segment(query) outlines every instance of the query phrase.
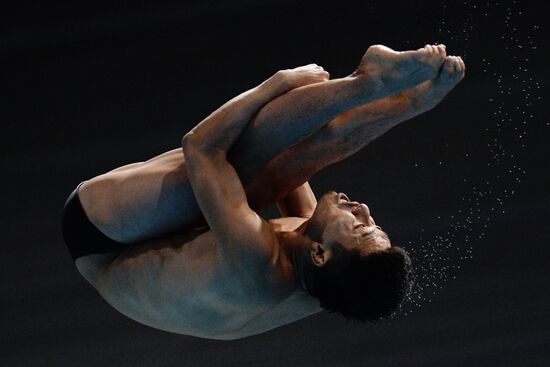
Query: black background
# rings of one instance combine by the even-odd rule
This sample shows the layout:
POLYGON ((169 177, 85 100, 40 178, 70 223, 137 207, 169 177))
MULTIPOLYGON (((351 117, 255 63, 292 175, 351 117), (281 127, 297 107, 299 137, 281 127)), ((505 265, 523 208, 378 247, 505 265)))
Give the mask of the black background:
POLYGON ((471 1, 447 2, 341 1, 327 3, 280 1, 136 2, 127 6, 101 6, 97 2, 47 3, 18 2, 18 8, 3 12, 1 33, 2 147, 1 161, 2 183, 1 321, 0 362, 2 366, 510 366, 547 366, 550 358, 549 229, 550 204, 547 143, 550 131, 545 105, 548 60, 544 55, 544 6, 533 2, 471 1), (339 315, 322 313, 263 334, 237 341, 216 341, 166 333, 136 323, 113 310, 78 273, 60 237, 60 215, 64 199, 79 182, 123 164, 143 160, 177 146, 183 134, 225 101, 261 82, 277 70, 316 62, 331 72, 333 78, 351 74, 368 45, 382 43, 396 49, 418 48, 427 43, 446 43, 449 53, 465 57, 468 77, 435 109, 394 129, 356 155, 319 173, 311 182, 318 196, 331 188, 368 203, 376 219, 392 237, 392 242, 410 250, 416 265, 417 289, 401 315, 377 326, 346 323, 339 315))

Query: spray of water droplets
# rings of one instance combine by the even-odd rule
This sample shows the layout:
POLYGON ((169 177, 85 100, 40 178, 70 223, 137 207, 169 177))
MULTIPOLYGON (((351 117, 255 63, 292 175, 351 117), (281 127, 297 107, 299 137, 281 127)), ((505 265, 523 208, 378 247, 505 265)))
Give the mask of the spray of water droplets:
MULTIPOLYGON (((463 1, 454 3, 443 2, 441 8, 443 13, 438 24, 438 43, 452 42, 461 48, 458 53, 466 60, 476 32, 484 32, 491 41, 497 40, 502 47, 498 59, 492 59, 488 56, 482 57, 482 72, 492 80, 492 86, 488 100, 490 115, 477 117, 487 123, 480 125, 480 132, 486 139, 486 157, 470 157, 474 155, 465 151, 463 159, 474 159, 478 162, 486 162, 485 177, 463 178, 464 185, 470 185, 469 194, 461 197, 456 205, 459 209, 448 218, 437 217, 440 222, 451 223, 448 229, 440 233, 425 235, 422 229, 417 240, 409 241, 407 248, 415 262, 414 286, 404 310, 406 314, 431 301, 431 297, 451 279, 455 278, 462 265, 473 258, 474 248, 482 244, 485 233, 496 216, 506 214, 506 202, 520 190, 522 179, 526 172, 514 153, 525 148, 525 138, 529 132, 529 124, 535 118, 534 106, 541 101, 540 84, 529 72, 529 63, 537 51, 535 36, 541 26, 528 23, 518 0, 511 3, 463 1), (510 65, 514 71, 510 74, 510 65), (496 27, 490 26, 501 23, 496 27)), ((439 162, 440 167, 446 162, 439 162)))

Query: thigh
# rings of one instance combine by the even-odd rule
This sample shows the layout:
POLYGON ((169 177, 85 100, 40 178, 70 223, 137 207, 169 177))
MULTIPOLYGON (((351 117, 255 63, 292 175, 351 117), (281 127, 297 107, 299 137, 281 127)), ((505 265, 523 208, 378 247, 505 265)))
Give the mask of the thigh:
MULTIPOLYGON (((80 187, 79 197, 85 212, 92 223, 103 233, 115 241, 130 244, 164 235, 171 232, 187 230, 206 225, 195 197, 188 177, 185 157, 181 149, 175 149, 145 162, 131 164, 114 170, 88 180, 80 187)), ((248 147, 246 151, 239 152, 232 160, 245 188, 261 170, 257 164, 257 156, 262 149, 262 144, 259 142, 248 147)), ((273 203, 270 197, 270 189, 254 186, 246 190, 250 206, 256 210, 273 203)), ((262 182, 270 181, 264 172, 262 182)), ((288 190, 292 191, 295 187, 288 190)))
POLYGON ((181 149, 174 149, 150 160, 125 166, 96 177, 84 183, 80 188, 79 195, 83 208, 91 222, 103 233, 116 241, 129 244, 148 239, 192 225, 194 220, 200 217, 200 210, 196 202, 187 174, 184 156, 181 149))
MULTIPOLYGON (((181 149, 175 149, 144 162, 135 163, 116 169, 86 181, 80 188, 79 195, 83 207, 90 221, 102 232, 115 241, 129 244, 153 238, 167 233, 206 225, 196 200, 188 178, 185 157, 181 149)), ((236 150, 231 154, 230 159, 247 190, 247 195, 252 208, 258 210, 276 201, 270 195, 270 187, 248 186, 256 175, 262 172, 262 168, 273 158, 273 154, 266 156, 263 142, 258 138, 252 142, 237 142, 236 150)), ((277 143, 283 149, 292 144, 290 141, 277 143)), ((292 187, 285 185, 284 190, 291 191, 298 186, 292 187)), ((270 181, 264 172, 261 182, 270 181)), ((293 164, 300 164, 298 159, 293 164)))
MULTIPOLYGON (((86 182, 80 187, 79 196, 83 207, 90 221, 103 233, 116 241, 129 244, 157 237, 170 232, 185 230, 205 225, 188 178, 185 157, 181 149, 175 149, 145 162, 131 164, 96 177, 86 182)), ((282 150, 272 157, 264 158, 262 164, 258 165, 258 157, 263 151, 262 141, 255 141, 245 149, 240 149, 230 159, 244 184, 251 209, 258 210, 273 203, 305 182, 322 168, 340 159, 338 145, 325 127, 297 144, 285 147, 284 142, 280 142, 282 150)))

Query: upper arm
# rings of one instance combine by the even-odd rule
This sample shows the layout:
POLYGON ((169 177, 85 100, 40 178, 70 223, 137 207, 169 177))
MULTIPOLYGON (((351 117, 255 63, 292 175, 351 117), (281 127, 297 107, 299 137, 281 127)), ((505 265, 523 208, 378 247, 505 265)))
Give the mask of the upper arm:
POLYGON ((283 216, 290 216, 306 218, 310 218, 312 215, 317 205, 317 201, 313 192, 308 182, 306 182, 294 190, 288 195, 282 199, 277 201, 277 206, 282 217, 283 216))
POLYGON ((226 153, 222 150, 205 151, 194 146, 184 138, 183 146, 186 157, 188 174, 198 204, 209 226, 217 240, 223 255, 242 262, 243 264, 250 260, 257 262, 263 257, 267 259, 271 254, 271 244, 272 234, 270 225, 249 207, 243 186, 234 168, 226 159, 226 153))

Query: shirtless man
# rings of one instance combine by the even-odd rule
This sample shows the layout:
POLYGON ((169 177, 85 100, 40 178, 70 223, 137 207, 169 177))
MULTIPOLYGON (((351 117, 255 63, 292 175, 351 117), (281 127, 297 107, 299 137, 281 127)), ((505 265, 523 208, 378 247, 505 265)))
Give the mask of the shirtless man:
POLYGON ((258 86, 227 102, 184 136, 181 149, 170 151, 148 161, 128 165, 83 182, 66 201, 63 218, 63 234, 78 270, 109 304, 125 315, 141 323, 170 332, 220 340, 232 340, 258 334, 314 314, 324 309, 361 321, 378 320, 389 315, 398 307, 409 287, 410 259, 402 249, 391 246, 389 238, 374 221, 367 205, 351 201, 344 193, 328 192, 317 202, 307 182, 319 170, 356 152, 394 126, 434 107, 464 77, 465 65, 459 57, 446 56, 445 45, 427 46, 416 51, 396 52, 378 44, 368 49, 355 72, 348 77, 330 80, 327 72, 314 64, 279 72, 258 86), (282 218, 266 221, 253 211, 277 202, 282 218))

